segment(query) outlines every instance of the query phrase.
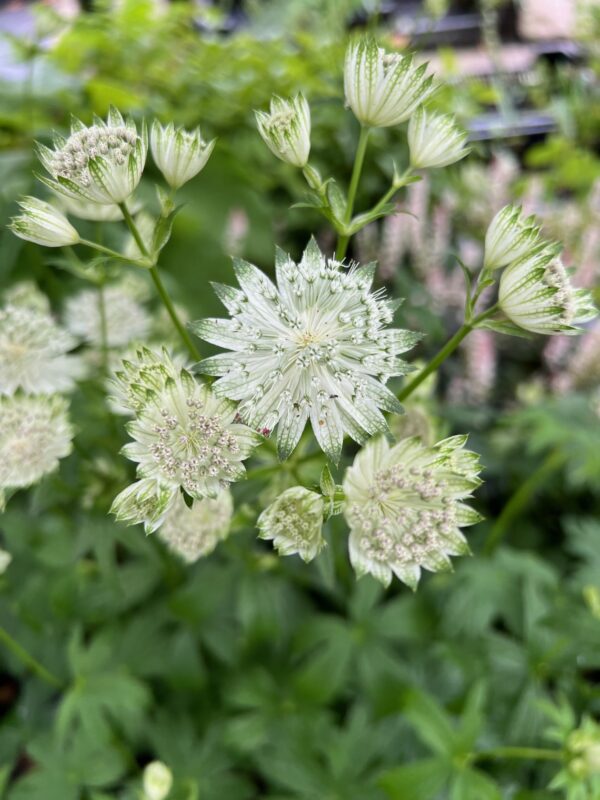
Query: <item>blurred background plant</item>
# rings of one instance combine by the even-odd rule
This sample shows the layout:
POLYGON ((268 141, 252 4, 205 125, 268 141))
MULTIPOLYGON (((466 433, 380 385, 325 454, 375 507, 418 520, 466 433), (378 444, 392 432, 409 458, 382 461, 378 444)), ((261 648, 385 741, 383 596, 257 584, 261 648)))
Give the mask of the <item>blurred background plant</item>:
MULTIPOLYGON (((395 433, 424 438, 469 430, 486 470, 477 508, 488 518, 469 535, 476 557, 456 564, 456 573, 429 575, 416 593, 352 578, 337 517, 327 524, 328 546, 311 565, 274 557, 268 543, 257 542, 248 486, 237 486, 233 531, 211 556, 188 566, 156 538, 117 524, 105 514, 132 469, 114 455, 127 438, 119 418, 106 415, 101 360, 138 339, 163 342, 170 332, 163 314, 153 307, 145 277, 110 276, 113 348, 102 355, 91 317, 82 313, 81 292, 92 293, 68 258, 44 262, 41 250, 1 230, 0 275, 4 302, 40 303, 35 283, 69 331, 87 343, 78 349, 89 375, 71 401, 78 428, 73 453, 36 489, 14 496, 1 520, 0 797, 10 800, 219 800, 251 798, 525 800, 598 798, 600 687, 600 329, 597 323, 580 338, 503 339, 478 329, 445 367, 411 399, 395 433)), ((362 262, 378 260, 380 282, 407 299, 401 325, 427 333, 417 356, 428 358, 460 323, 465 284, 456 257, 470 270, 480 265, 483 233, 495 211, 517 194, 526 210, 542 218, 547 236, 564 240, 577 284, 600 291, 600 16, 596 3, 509 3, 301 0, 200 3, 126 0, 88 4, 9 5, 0 11, 4 36, 0 91, 0 212, 7 221, 20 195, 41 192, 33 183, 32 144, 68 127, 71 113, 87 122, 113 104, 140 120, 145 114, 201 130, 218 144, 200 178, 183 187, 184 205, 162 260, 171 291, 187 319, 212 315, 218 308, 206 281, 233 282, 230 255, 241 255, 269 271, 275 242, 297 257, 312 232, 331 252, 332 234, 314 210, 289 208, 304 195, 300 174, 273 158, 257 134, 252 109, 266 109, 271 95, 305 94, 312 104, 314 165, 344 179, 352 165, 357 122, 342 110, 342 62, 350 30, 365 28, 418 51, 448 83, 434 101, 469 129, 474 153, 468 161, 407 187, 397 200, 399 214, 361 230, 350 254, 362 262)), ((390 128, 375 131, 363 179, 361 204, 374 203, 390 185, 394 161, 406 164, 405 137, 390 128)), ((295 482, 294 472, 317 484, 319 473, 300 451, 274 479, 266 466, 261 481, 265 503, 295 482)), ((89 230, 112 246, 110 226, 89 221, 89 230)))

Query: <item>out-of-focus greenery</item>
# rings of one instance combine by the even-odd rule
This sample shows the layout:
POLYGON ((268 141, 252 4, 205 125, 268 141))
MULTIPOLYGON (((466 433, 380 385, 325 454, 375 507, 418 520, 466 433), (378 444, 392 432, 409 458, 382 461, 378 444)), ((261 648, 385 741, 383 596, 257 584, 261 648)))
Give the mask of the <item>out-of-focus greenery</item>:
MULTIPOLYGON (((1 625, 57 679, 46 682, 6 648, 0 651, 0 797, 9 800, 133 800, 139 798, 143 765, 162 759, 175 774, 171 800, 442 800, 549 800, 557 795, 546 788, 561 764, 540 760, 489 756, 497 747, 547 747, 553 708, 567 703, 575 717, 600 715, 600 420, 583 392, 557 398, 529 378, 544 372, 540 342, 511 343, 500 352, 498 390, 477 407, 448 404, 441 391, 426 400, 426 414, 441 430, 472 431, 471 447, 482 454, 486 482, 476 501, 487 518, 469 537, 475 557, 458 561, 455 573, 426 576, 415 595, 395 584, 386 592, 368 577, 356 582, 348 564, 343 531, 334 518, 327 525, 328 546, 312 565, 273 556, 267 544, 257 541, 245 485, 236 488, 237 532, 207 558, 188 568, 140 529, 118 526, 106 515, 113 498, 131 476, 130 465, 116 455, 126 438, 121 422, 107 416, 103 389, 89 380, 73 398, 73 415, 78 427, 75 452, 41 486, 13 497, 0 521, 0 543, 14 558, 0 582, 1 625)), ((86 121, 112 103, 137 116, 152 115, 201 129, 220 140, 207 168, 183 192, 185 203, 161 263, 175 296, 195 319, 217 310, 208 280, 231 282, 228 226, 236 210, 247 216, 248 232, 241 245, 244 256, 269 269, 275 243, 298 252, 312 232, 326 236, 319 218, 289 205, 302 194, 300 179, 289 167, 274 160, 255 132, 252 109, 266 107, 271 95, 305 91, 312 105, 314 163, 326 173, 346 178, 353 154, 357 124, 342 108, 342 67, 347 25, 358 3, 250 3, 250 20, 237 33, 218 33, 227 14, 198 18, 186 3, 158 11, 152 2, 128 0, 81 16, 49 46, 20 42, 27 78, 2 87, 0 99, 0 213, 8 218, 20 193, 42 190, 32 182, 32 139, 49 140, 52 128, 64 129, 72 112, 86 121)), ((594 93, 560 80, 549 92, 573 127, 529 151, 524 164, 539 171, 551 195, 569 190, 582 202, 598 171, 598 99, 594 93)), ((43 252, 3 231, 0 241, 0 280, 4 287, 26 278, 36 280, 58 310, 81 282, 45 262, 43 252)), ((399 133, 376 131, 367 166, 364 192, 376 198, 386 189, 393 161, 405 158, 399 133)), ((460 85, 437 100, 448 107, 473 113, 493 96, 491 88, 460 85)), ((419 355, 428 354, 452 317, 424 308, 418 319, 431 335, 419 355)), ((408 262, 395 284, 426 306, 420 278, 408 262)), ((456 170, 449 182, 434 180, 432 201, 451 192, 464 199, 466 182, 456 170)), ((457 203, 458 234, 481 235, 484 225, 457 203)), ((263 481, 265 498, 287 483, 283 469, 277 488, 263 481)), ((298 466, 307 482, 319 480, 317 469, 298 466)), ((63 27, 46 15, 40 34, 63 27)), ((442 374, 441 389, 458 367, 450 365, 442 374)), ((105 237, 120 236, 118 225, 105 227, 105 237)), ((483 162, 490 154, 482 145, 474 155, 483 162)))

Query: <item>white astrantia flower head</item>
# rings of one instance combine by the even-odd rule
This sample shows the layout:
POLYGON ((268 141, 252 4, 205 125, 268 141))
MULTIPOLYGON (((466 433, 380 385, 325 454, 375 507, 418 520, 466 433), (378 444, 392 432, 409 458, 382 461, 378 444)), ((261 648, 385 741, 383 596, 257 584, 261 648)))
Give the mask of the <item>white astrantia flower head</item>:
POLYGON ((175 494, 182 487, 194 499, 216 496, 220 490, 244 476, 245 469, 242 463, 260 441, 259 435, 245 425, 237 422, 237 410, 233 402, 215 397, 209 388, 195 380, 187 371, 182 369, 176 379, 166 378, 164 389, 146 390, 147 402, 133 421, 128 423, 127 430, 134 441, 123 447, 123 453, 138 464, 138 477, 154 479, 162 485, 169 486, 175 494))
POLYGON ((128 354, 120 360, 109 386, 109 404, 114 413, 129 415, 134 415, 140 412, 146 404, 149 392, 161 391, 165 388, 167 379, 177 380, 183 365, 183 359, 176 355, 172 359, 164 347, 160 353, 145 347, 139 347, 134 353, 128 354))
POLYGON ((459 128, 452 117, 428 111, 419 107, 411 117, 408 128, 408 139, 410 154, 410 163, 413 168, 418 169, 443 167, 454 163, 465 157, 469 151, 466 146, 467 138, 467 133, 459 128))
POLYGON ((512 322, 527 331, 543 334, 576 334, 581 332, 579 325, 594 318, 598 312, 594 306, 591 294, 588 290, 575 288, 558 254, 558 246, 543 245, 535 248, 532 252, 512 263, 502 272, 499 283, 498 304, 501 309, 512 322))
POLYGON ((152 478, 145 478, 134 483, 124 489, 114 500, 110 510, 118 522, 123 522, 128 525, 139 524, 144 524, 146 533, 152 533, 163 524, 169 510, 175 502, 177 496, 177 492, 172 485, 163 483, 152 478))
POLYGON ((451 568, 449 556, 467 554, 469 548, 459 528, 476 523, 481 516, 462 502, 480 485, 478 455, 464 449, 466 437, 454 436, 431 447, 424 445, 417 437, 402 440, 391 448, 383 437, 374 438, 358 453, 352 466, 347 470, 343 485, 345 496, 344 515, 351 529, 349 547, 351 562, 358 575, 370 574, 387 586, 394 575, 412 588, 416 588, 422 568, 434 571, 451 568))
MULTIPOLYGON (((111 347, 123 347, 131 342, 146 339, 152 326, 152 317, 130 290, 129 284, 120 282, 112 284, 108 284, 103 287, 107 345, 111 347)), ((70 331, 85 342, 98 346, 102 344, 102 326, 101 322, 100 289, 89 287, 68 298, 65 308, 65 324, 70 331)))
POLYGON ((260 538, 272 541, 281 556, 298 555, 306 562, 313 561, 325 544, 322 533, 324 510, 324 501, 322 496, 303 487, 297 486, 286 490, 266 509, 260 515, 257 522, 260 538))
POLYGON ((30 306, 9 305, 0 310, 0 394, 12 395, 20 389, 29 394, 52 394, 56 392, 67 392, 73 389, 75 382, 83 373, 83 365, 79 356, 68 354, 77 344, 76 338, 57 324, 49 313, 30 306))
POLYGON ((171 770, 161 761, 153 761, 146 765, 143 775, 143 796, 142 800, 165 800, 168 796, 171 790, 173 782, 173 778, 171 770))
POLYGON ((412 56, 384 52, 372 38, 360 38, 350 43, 346 53, 344 73, 344 84, 346 101, 359 121, 365 126, 378 127, 390 127, 406 121, 423 102, 430 96, 434 89, 432 77, 426 75, 427 64, 415 66, 412 56))
POLYGON ((169 549, 188 563, 192 563, 214 551, 217 546, 229 533, 233 510, 233 501, 231 493, 228 489, 224 489, 214 498, 206 498, 194 501, 192 506, 188 507, 182 495, 178 493, 175 500, 158 531, 158 535, 165 543, 169 549))
POLYGON ((175 189, 179 188, 190 180, 202 170, 211 154, 216 141, 205 142, 202 138, 199 127, 190 133, 182 128, 176 128, 172 122, 164 128, 156 119, 151 127, 150 144, 153 158, 168 184, 175 189))
POLYGON ((51 306, 48 298, 37 286, 34 281, 21 281, 11 286, 3 292, 2 298, 6 306, 10 306, 27 307, 32 309, 49 315, 51 312, 51 306))
POLYGON ((73 433, 67 414, 68 406, 67 400, 57 395, 49 396, 35 396, 19 394, 11 397, 0 397, 0 489, 11 489, 26 488, 37 482, 45 475, 56 469, 60 460, 70 453, 73 433))
POLYGON ((38 156, 51 177, 42 179, 53 191, 76 199, 80 197, 96 203, 112 205, 126 201, 132 194, 140 181, 147 155, 147 128, 143 123, 139 134, 133 121, 124 119, 116 109, 111 108, 106 122, 98 118, 94 118, 94 124, 88 127, 75 118, 72 123, 70 136, 66 139, 56 136, 54 150, 42 145, 38 145, 38 156))
POLYGON ((276 426, 279 457, 285 460, 293 450, 309 420, 321 447, 332 461, 338 462, 345 431, 360 444, 376 432, 388 430, 381 410, 402 413, 397 397, 384 385, 390 376, 406 374, 411 368, 398 357, 414 345, 421 335, 403 330, 385 328, 392 320, 396 303, 384 299, 380 292, 370 292, 376 265, 348 269, 323 255, 312 239, 297 266, 282 250, 276 253, 277 287, 254 265, 234 259, 234 267, 241 289, 215 284, 218 295, 230 313, 230 319, 207 319, 193 324, 192 328, 201 338, 232 351, 203 360, 197 367, 207 374, 221 376, 212 386, 215 394, 239 401, 238 413, 246 424, 267 434, 276 426))
POLYGON ((301 93, 294 98, 286 100, 276 96, 272 98, 269 113, 257 111, 255 113, 259 133, 273 154, 287 163, 300 168, 307 164, 310 151, 310 141, 311 127, 310 106, 301 93))
POLYGON ((506 205, 494 217, 487 230, 485 240, 485 247, 484 266, 488 269, 498 269, 530 253, 540 242, 540 228, 534 216, 524 218, 520 207, 512 205, 506 205))
POLYGON ((23 213, 11 219, 9 227, 19 238, 47 247, 61 247, 75 245, 81 240, 79 234, 64 215, 55 207, 37 198, 28 196, 18 203, 23 213))

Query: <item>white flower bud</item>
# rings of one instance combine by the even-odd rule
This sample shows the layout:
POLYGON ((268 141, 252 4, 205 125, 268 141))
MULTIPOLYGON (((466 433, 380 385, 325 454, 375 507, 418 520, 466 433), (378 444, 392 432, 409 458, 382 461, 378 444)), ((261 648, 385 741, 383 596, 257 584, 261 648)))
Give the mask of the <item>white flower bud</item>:
POLYGON ((167 182, 172 188, 177 189, 186 183, 202 170, 211 154, 216 141, 214 139, 208 143, 202 140, 200 129, 189 132, 181 128, 176 129, 172 122, 165 128, 158 121, 154 121, 151 131, 150 142, 151 149, 154 160, 167 182))
POLYGON ((458 161, 467 155, 469 149, 465 147, 467 134, 459 129, 451 117, 430 112, 419 107, 410 119, 408 130, 408 140, 410 152, 410 163, 413 168, 433 168, 446 166, 458 161))
POLYGON ((322 534, 324 503, 322 496, 305 488, 298 486, 284 491, 260 516, 257 523, 261 539, 272 539, 275 547, 281 555, 291 555, 298 554, 306 562, 313 560, 325 544, 322 534))
POLYGON ((496 269, 504 266, 528 254, 540 241, 540 229, 533 216, 523 218, 521 208, 513 205, 507 205, 498 212, 493 219, 486 233, 484 266, 488 269, 496 269))
POLYGON ((43 246, 52 247, 58 247, 74 245, 80 241, 80 237, 77 231, 60 211, 48 203, 33 197, 26 197, 18 204, 24 213, 12 219, 9 227, 19 237, 43 246))
POLYGON ((298 94, 295 98, 287 100, 277 97, 272 98, 269 113, 256 111, 255 114, 260 135, 274 155, 289 164, 302 168, 307 164, 310 151, 310 136, 311 128, 310 107, 302 94, 298 94))
POLYGON ((144 800, 165 800, 170 793, 173 781, 172 771, 161 761, 152 761, 145 767, 143 775, 143 782, 144 800))
POLYGON ((593 304, 591 295, 587 290, 577 289, 571 284, 568 273, 557 254, 557 247, 541 246, 522 258, 510 264, 501 275, 499 287, 499 306, 509 319, 523 329, 539 334, 575 334, 580 332, 579 324, 594 318, 598 314, 593 304))
POLYGON ((387 127, 396 125, 408 119, 415 110, 433 91, 433 77, 425 75, 427 65, 414 66, 413 57, 384 52, 371 38, 363 38, 350 43, 346 53, 344 76, 344 84, 346 101, 359 121, 364 125, 374 127, 387 127))
POLYGON ((146 533, 153 533, 163 522, 167 513, 175 501, 177 492, 176 488, 162 483, 154 479, 145 478, 132 484, 117 495, 113 502, 110 513, 114 514, 118 522, 124 522, 129 525, 143 523, 146 533))

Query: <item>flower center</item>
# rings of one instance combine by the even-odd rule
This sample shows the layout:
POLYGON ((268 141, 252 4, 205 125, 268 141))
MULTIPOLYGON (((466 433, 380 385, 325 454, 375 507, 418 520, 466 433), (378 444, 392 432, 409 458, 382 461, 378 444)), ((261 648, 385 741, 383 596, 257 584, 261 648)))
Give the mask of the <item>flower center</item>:
POLYGON ((91 180, 88 170, 88 165, 90 160, 100 156, 106 158, 116 165, 123 165, 133 150, 137 139, 136 132, 124 126, 92 126, 71 135, 62 149, 56 151, 54 158, 53 169, 56 175, 88 186, 91 180))

